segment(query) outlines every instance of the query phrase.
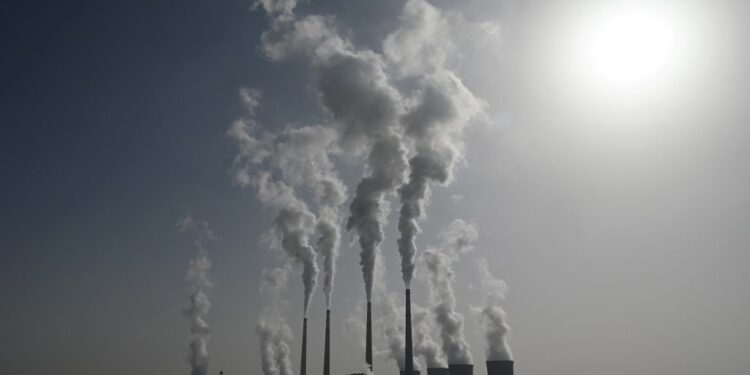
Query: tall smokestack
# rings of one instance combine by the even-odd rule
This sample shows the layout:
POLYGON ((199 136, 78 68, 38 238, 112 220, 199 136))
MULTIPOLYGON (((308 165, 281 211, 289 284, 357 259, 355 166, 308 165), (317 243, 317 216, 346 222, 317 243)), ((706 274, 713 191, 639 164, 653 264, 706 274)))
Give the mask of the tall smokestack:
POLYGON ((449 369, 450 375, 473 375, 473 365, 471 364, 449 364, 449 369))
POLYGON ((405 325, 405 366, 404 370, 406 374, 413 374, 413 353, 412 338, 411 315, 410 290, 408 287, 406 290, 405 325))
POLYGON ((513 375, 514 371, 514 362, 511 360, 491 360, 486 362, 487 368, 487 375, 513 375))
POLYGON ((306 375, 306 354, 307 344, 306 346, 307 340, 307 318, 306 316, 303 320, 303 324, 302 345, 302 349, 300 365, 300 375, 306 375))
POLYGON ((369 300, 367 303, 367 310, 366 333, 366 362, 368 366, 371 373, 373 369, 372 352, 372 326, 371 307, 371 303, 369 300))
POLYGON ((324 355, 324 364, 323 375, 330 375, 330 309, 326 309, 326 321, 325 334, 324 355))
POLYGON ((449 368, 428 368, 427 371, 427 375, 450 375, 450 371, 449 368))

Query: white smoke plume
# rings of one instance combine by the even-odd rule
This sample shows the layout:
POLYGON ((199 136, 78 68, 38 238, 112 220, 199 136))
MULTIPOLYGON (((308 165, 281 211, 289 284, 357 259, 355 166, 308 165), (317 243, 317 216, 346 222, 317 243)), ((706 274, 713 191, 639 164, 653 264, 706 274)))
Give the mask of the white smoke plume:
POLYGON ((499 305, 505 298, 508 289, 507 284, 490 273, 485 259, 478 259, 477 264, 480 272, 482 291, 487 294, 484 306, 472 309, 479 316, 485 335, 487 348, 486 353, 487 360, 512 360, 513 358, 508 341, 511 329, 507 323, 507 314, 499 305))
POLYGON ((291 330, 286 321, 282 309, 286 303, 281 296, 286 287, 289 269, 288 264, 268 270, 263 270, 263 280, 260 290, 264 297, 270 300, 262 312, 256 327, 256 333, 259 338, 262 369, 264 375, 294 375, 290 358, 290 349, 288 343, 292 338, 291 330))
MULTIPOLYGON (((406 167, 405 150, 399 128, 399 119, 403 112, 403 100, 396 89, 392 86, 385 71, 385 63, 380 55, 370 50, 355 48, 349 40, 339 34, 335 28, 333 18, 314 15, 298 17, 277 17, 271 10, 272 26, 262 37, 264 53, 271 59, 278 61, 292 59, 302 60, 310 69, 313 79, 312 87, 321 106, 331 118, 338 135, 338 142, 346 151, 356 154, 367 154, 367 172, 358 185, 350 209, 350 215, 347 221, 347 229, 358 238, 361 249, 360 259, 368 302, 371 300, 374 268, 379 246, 384 237, 383 230, 386 212, 383 206, 387 194, 402 184, 406 167)), ((274 7, 264 7, 267 11, 274 7)))
POLYGON ((404 317, 405 311, 397 303, 396 294, 384 290, 380 288, 376 288, 375 298, 376 300, 375 306, 379 309, 376 320, 376 326, 380 328, 382 335, 386 342, 386 348, 378 353, 380 358, 394 360, 401 371, 405 366, 405 334, 404 317))
POLYGON ((186 216, 177 223, 178 229, 182 232, 188 231, 192 232, 197 250, 195 258, 190 261, 187 272, 187 279, 190 290, 190 302, 188 306, 183 312, 190 322, 191 339, 189 345, 188 362, 191 368, 191 375, 206 375, 208 370, 209 358, 207 347, 210 329, 206 319, 211 306, 209 299, 209 291, 212 286, 209 276, 211 265, 207 251, 204 246, 206 240, 216 239, 206 222, 195 222, 191 216, 186 216))
MULTIPOLYGON (((306 317, 309 307, 309 303, 317 285, 318 266, 316 261, 317 255, 309 243, 310 237, 314 234, 316 226, 316 218, 306 203, 297 197, 294 188, 284 181, 275 181, 271 172, 265 170, 280 166, 279 162, 287 159, 269 158, 277 152, 276 137, 266 132, 256 136, 255 110, 259 104, 260 92, 256 90, 246 89, 240 91, 241 97, 249 112, 245 118, 235 121, 228 131, 228 135, 238 143, 239 151, 233 163, 235 182, 241 186, 255 188, 260 202, 277 212, 273 225, 267 237, 272 247, 281 249, 292 259, 302 266, 302 277, 304 288, 304 313, 306 317)), ((282 169, 282 176, 294 183, 304 178, 297 175, 302 171, 293 169, 287 170, 282 169)))
POLYGON ((438 10, 424 0, 410 0, 406 4, 401 15, 401 27, 386 38, 383 48, 388 61, 404 76, 412 76, 418 78, 418 88, 410 100, 408 110, 401 118, 405 133, 414 145, 414 154, 409 161, 409 181, 398 189, 401 205, 398 227, 401 235, 397 242, 402 262, 401 266, 404 283, 408 287, 414 274, 416 250, 415 238, 420 231, 419 220, 423 217, 431 183, 447 184, 451 181, 456 164, 463 157, 461 137, 464 129, 483 113, 484 103, 473 95, 464 85, 459 77, 446 67, 446 56, 454 48, 449 33, 452 23, 438 10))
POLYGON ((477 239, 478 233, 476 227, 458 218, 439 234, 443 242, 440 248, 428 248, 423 255, 424 263, 428 272, 428 278, 430 289, 430 299, 433 305, 432 311, 437 325, 439 327, 443 350, 450 364, 469 364, 473 363, 470 347, 464 335, 463 329, 464 319, 463 315, 456 310, 456 300, 452 285, 454 278, 454 264, 460 256, 473 249, 473 242, 477 239))
POLYGON ((440 347, 432 338, 432 322, 429 310, 413 303, 412 306, 413 331, 414 337, 414 354, 422 356, 426 364, 427 368, 444 368, 448 367, 445 357, 440 347))

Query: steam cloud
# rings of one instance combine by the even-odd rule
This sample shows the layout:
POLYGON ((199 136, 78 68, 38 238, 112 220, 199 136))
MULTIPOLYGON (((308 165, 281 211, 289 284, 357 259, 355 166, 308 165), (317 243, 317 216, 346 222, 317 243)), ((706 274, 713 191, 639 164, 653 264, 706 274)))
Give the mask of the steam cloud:
POLYGON ((208 293, 212 285, 209 276, 211 263, 208 257, 208 253, 204 246, 206 240, 215 238, 205 222, 196 223, 191 216, 187 216, 178 222, 177 226, 181 232, 190 231, 194 235, 196 247, 198 251, 194 259, 189 262, 187 277, 190 288, 190 304, 184 311, 184 315, 189 319, 191 338, 189 345, 188 361, 191 367, 191 375, 206 375, 208 370, 209 358, 207 347, 210 329, 206 319, 211 306, 208 293))
POLYGON ((382 228, 385 220, 384 198, 386 194, 402 184, 407 166, 403 141, 398 129, 400 115, 403 111, 401 96, 389 81, 385 71, 385 63, 380 55, 367 49, 357 49, 345 38, 339 35, 333 24, 333 18, 311 15, 297 18, 290 12, 280 16, 276 6, 268 5, 264 2, 263 7, 272 18, 272 27, 262 37, 264 53, 272 60, 302 59, 310 69, 313 77, 313 89, 322 108, 332 117, 340 145, 346 150, 355 154, 367 154, 367 173, 359 183, 350 206, 350 215, 347 221, 347 229, 357 236, 361 248, 360 259, 368 302, 371 300, 374 268, 379 246, 384 237, 382 228))
POLYGON ((282 299, 281 294, 286 287, 288 277, 289 267, 286 265, 263 271, 263 280, 260 290, 265 297, 270 299, 268 306, 262 311, 261 316, 256 326, 256 333, 260 340, 260 350, 263 375, 290 375, 294 374, 289 356, 290 350, 288 343, 292 338, 291 330, 286 322, 281 308, 286 302, 282 299))
POLYGON ((486 352, 487 360, 513 360, 512 353, 508 341, 508 337, 510 333, 510 328, 506 322, 508 316, 503 309, 497 305, 505 299, 508 287, 503 281, 494 277, 488 269, 486 260, 480 258, 477 262, 480 272, 482 289, 487 295, 484 306, 480 308, 474 308, 475 312, 479 315, 484 331, 487 345, 486 352))
POLYGON ((450 364, 469 364, 473 363, 470 347, 463 334, 463 315, 456 311, 456 300, 452 286, 454 275, 453 265, 458 258, 473 249, 473 242, 479 237, 475 226, 459 219, 451 223, 440 235, 442 242, 441 249, 431 248, 425 251, 423 255, 428 274, 430 290, 430 298, 433 305, 432 310, 437 324, 440 329, 440 335, 442 342, 442 348, 450 364))
POLYGON ((450 29, 450 22, 442 13, 424 0, 409 0, 401 15, 401 27, 385 39, 383 48, 388 62, 394 65, 403 77, 414 77, 418 79, 418 88, 401 120, 406 136, 414 145, 414 154, 409 161, 409 181, 398 189, 401 205, 398 226, 401 235, 398 241, 403 280, 408 288, 413 277, 416 248, 415 237, 420 232, 419 221, 423 216, 431 182, 446 184, 451 181, 456 163, 462 156, 461 136, 465 127, 482 112, 483 103, 466 88, 456 74, 446 67, 446 55, 453 47, 449 37, 439 38, 441 29, 450 29))
POLYGON ((415 340, 414 347, 414 354, 422 356, 425 361, 427 368, 448 368, 446 360, 441 349, 431 336, 431 322, 428 310, 413 303, 412 312, 414 335, 415 340))

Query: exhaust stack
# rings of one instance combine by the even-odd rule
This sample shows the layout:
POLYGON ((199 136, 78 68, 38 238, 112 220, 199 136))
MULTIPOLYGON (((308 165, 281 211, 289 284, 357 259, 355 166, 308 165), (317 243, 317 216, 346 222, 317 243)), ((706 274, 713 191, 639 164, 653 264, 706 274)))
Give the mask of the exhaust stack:
POLYGON ((367 303, 367 310, 366 333, 366 362, 371 372, 373 371, 372 350, 372 326, 371 307, 371 303, 369 300, 367 303))
POLYGON ((473 375, 473 365, 471 364, 449 364, 449 371, 450 375, 473 375))
POLYGON ((514 371, 514 362, 511 360, 495 360, 486 362, 487 368, 487 375, 513 375, 514 371))
POLYGON ((324 355, 324 364, 323 375, 330 375, 330 309, 326 309, 326 321, 325 334, 324 355))
POLYGON ((303 324, 302 345, 302 349, 300 365, 300 375, 306 375, 306 354, 307 344, 306 346, 307 340, 307 318, 306 316, 303 320, 303 324))
POLYGON ((450 375, 450 371, 449 368, 428 368, 427 371, 427 375, 450 375))
POLYGON ((405 334, 405 365, 404 374, 415 374, 413 366, 414 366, 413 359, 412 335, 411 316, 410 289, 408 287, 406 291, 405 324, 406 331, 405 334))

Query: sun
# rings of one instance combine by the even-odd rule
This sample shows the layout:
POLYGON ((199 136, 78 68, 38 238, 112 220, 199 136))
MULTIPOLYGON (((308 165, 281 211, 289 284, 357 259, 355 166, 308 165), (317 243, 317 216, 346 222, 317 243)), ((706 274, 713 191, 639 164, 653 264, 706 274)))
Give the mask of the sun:
POLYGON ((684 55, 682 50, 685 31, 678 17, 666 10, 646 3, 637 2, 605 5, 593 11, 578 23, 576 34, 571 47, 573 63, 578 75, 591 86, 611 93, 640 92, 657 88, 676 74, 684 55))

